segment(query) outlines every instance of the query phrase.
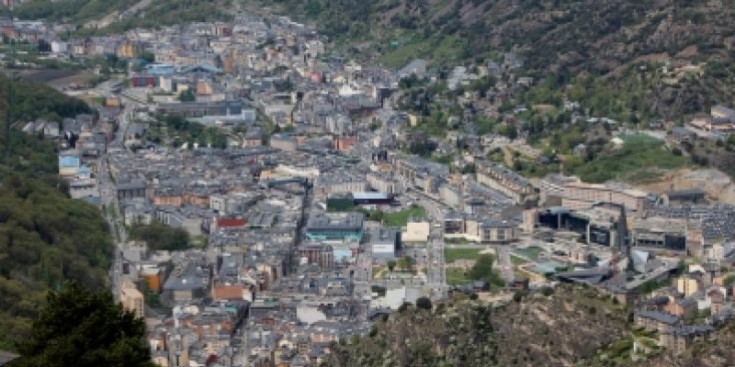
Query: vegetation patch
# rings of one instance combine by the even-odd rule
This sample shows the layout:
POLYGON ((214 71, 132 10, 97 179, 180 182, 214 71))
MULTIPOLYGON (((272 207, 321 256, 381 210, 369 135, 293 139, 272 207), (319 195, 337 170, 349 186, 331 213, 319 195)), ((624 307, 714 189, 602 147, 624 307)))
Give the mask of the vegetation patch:
POLYGON ((408 209, 400 211, 393 213, 385 214, 383 219, 383 223, 385 226, 396 227, 402 227, 406 226, 409 220, 413 218, 426 218, 426 210, 421 206, 416 204, 412 204, 408 209))
POLYGON ((188 232, 181 228, 174 228, 167 226, 159 222, 155 221, 147 225, 138 224, 131 227, 130 232, 130 237, 134 240, 146 241, 150 251, 165 250, 172 251, 189 249, 190 244, 190 240, 188 232))
POLYGON ((463 285, 471 282, 467 275, 467 269, 460 267, 447 267, 445 271, 445 275, 447 284, 451 286, 463 285))
POLYGON ((480 254, 481 249, 469 248, 444 248, 444 259, 446 263, 450 263, 454 262, 458 260, 474 260, 478 258, 480 254))
POLYGON ((675 154, 666 147, 663 141, 641 135, 625 137, 622 147, 604 152, 595 159, 574 169, 574 173, 586 182, 603 182, 616 179, 621 179, 625 174, 646 168, 675 169, 689 164, 689 158, 675 154))

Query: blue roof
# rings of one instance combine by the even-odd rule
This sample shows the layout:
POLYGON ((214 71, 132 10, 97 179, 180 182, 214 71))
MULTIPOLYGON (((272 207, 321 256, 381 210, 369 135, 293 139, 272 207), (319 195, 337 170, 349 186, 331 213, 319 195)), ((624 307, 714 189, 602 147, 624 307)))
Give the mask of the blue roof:
POLYGON ((83 165, 79 167, 78 173, 91 173, 91 168, 89 166, 83 165))
POLYGON ((68 156, 61 156, 63 157, 59 157, 59 166, 62 167, 77 167, 80 165, 80 161, 78 157, 68 156))
POLYGON ((173 75, 175 72, 175 66, 168 64, 150 64, 146 66, 146 70, 149 74, 154 75, 173 75))

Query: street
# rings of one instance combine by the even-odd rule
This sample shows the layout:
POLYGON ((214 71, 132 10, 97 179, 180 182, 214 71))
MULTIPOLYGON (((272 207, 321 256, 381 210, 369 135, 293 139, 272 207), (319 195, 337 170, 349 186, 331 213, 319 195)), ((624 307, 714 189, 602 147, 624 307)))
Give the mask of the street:
MULTIPOLYGON (((122 272, 122 253, 125 245, 128 239, 125 225, 120 206, 117 197, 117 191, 113 179, 113 175, 109 160, 110 152, 122 152, 123 155, 128 153, 124 146, 124 136, 136 104, 130 101, 121 112, 118 118, 118 129, 113 139, 109 143, 106 151, 97 161, 96 174, 96 178, 103 207, 103 213, 109 225, 113 235, 114 245, 114 259, 113 264, 110 270, 111 286, 111 290, 114 298, 117 302, 120 291, 122 272)), ((109 85, 103 83, 100 87, 103 94, 109 90, 109 85)))

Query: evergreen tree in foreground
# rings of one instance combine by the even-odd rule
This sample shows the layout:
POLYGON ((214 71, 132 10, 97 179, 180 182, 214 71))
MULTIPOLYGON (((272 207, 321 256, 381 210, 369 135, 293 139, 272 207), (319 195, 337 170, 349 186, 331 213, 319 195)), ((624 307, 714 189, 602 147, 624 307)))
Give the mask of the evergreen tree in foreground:
POLYGON ((11 363, 11 367, 72 366, 84 367, 89 366, 118 366, 123 367, 154 366, 150 357, 150 351, 145 340, 146 330, 142 319, 136 318, 134 314, 123 310, 121 306, 115 303, 108 291, 93 292, 73 282, 66 284, 62 290, 57 292, 49 292, 46 305, 42 309, 38 318, 34 321, 30 340, 18 344, 20 357, 11 363))

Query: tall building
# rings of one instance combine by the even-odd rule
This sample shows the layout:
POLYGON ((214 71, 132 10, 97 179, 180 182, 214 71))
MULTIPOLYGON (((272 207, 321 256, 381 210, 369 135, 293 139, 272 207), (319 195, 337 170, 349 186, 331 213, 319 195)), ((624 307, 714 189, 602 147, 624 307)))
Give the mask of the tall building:
POLYGON ((134 313, 137 317, 142 318, 144 317, 144 299, 143 295, 131 281, 125 278, 122 283, 120 290, 120 302, 125 310, 129 311, 134 313))

